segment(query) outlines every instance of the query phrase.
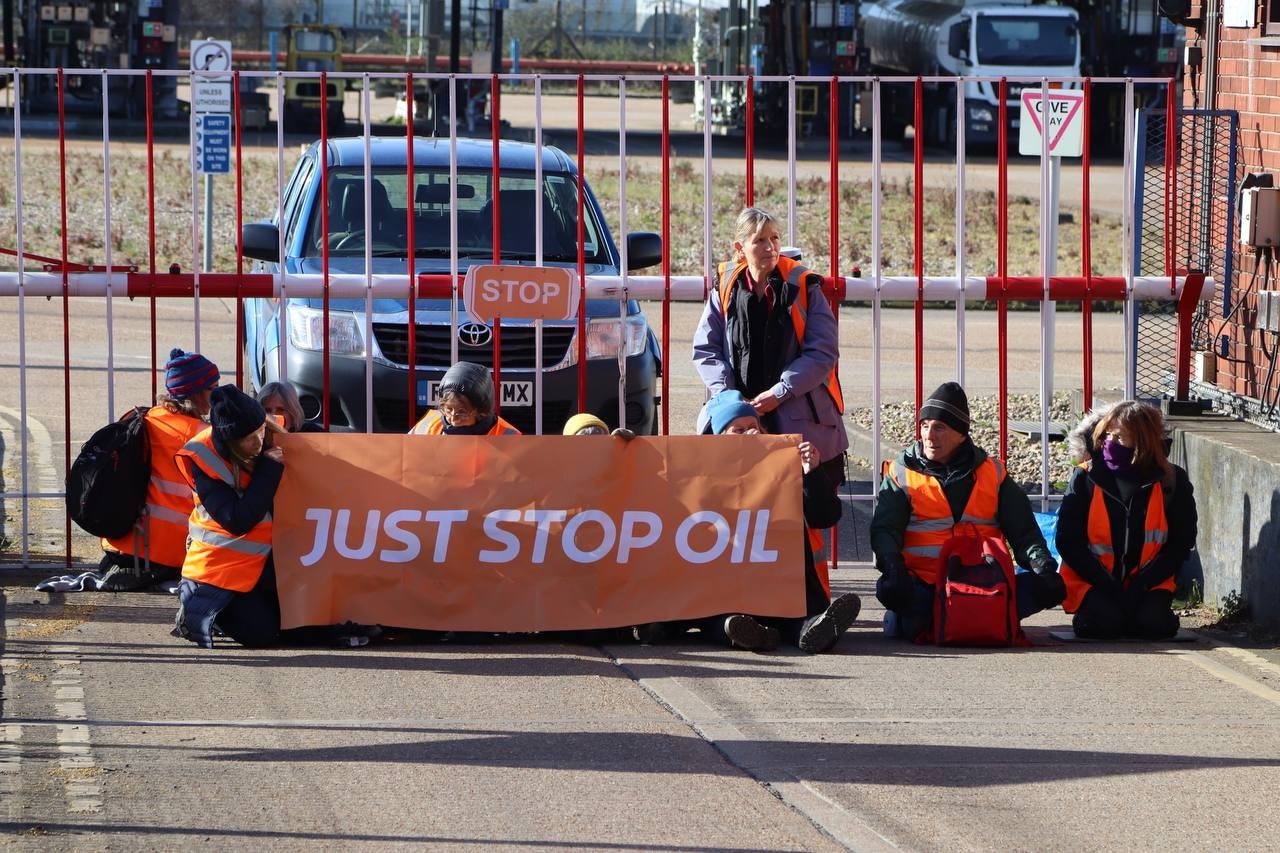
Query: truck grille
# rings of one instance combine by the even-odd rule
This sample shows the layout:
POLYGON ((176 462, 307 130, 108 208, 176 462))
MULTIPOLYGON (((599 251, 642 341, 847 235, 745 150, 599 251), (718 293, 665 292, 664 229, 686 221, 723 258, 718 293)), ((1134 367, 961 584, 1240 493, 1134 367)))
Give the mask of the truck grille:
MULTIPOLYGON (((416 332, 415 365, 419 367, 434 366, 445 368, 451 364, 451 351, 452 327, 445 325, 418 325, 416 332)), ((530 326, 504 326, 501 333, 502 369, 534 369, 536 352, 534 327, 530 326)), ((375 324, 373 328, 374 336, 383 355, 391 362, 407 367, 409 361, 407 324, 375 324)), ((575 330, 571 327, 547 326, 543 330, 543 366, 550 369, 564 359, 572 342, 575 330)), ((459 359, 492 368, 494 364, 493 345, 492 341, 480 347, 459 344, 459 359)))

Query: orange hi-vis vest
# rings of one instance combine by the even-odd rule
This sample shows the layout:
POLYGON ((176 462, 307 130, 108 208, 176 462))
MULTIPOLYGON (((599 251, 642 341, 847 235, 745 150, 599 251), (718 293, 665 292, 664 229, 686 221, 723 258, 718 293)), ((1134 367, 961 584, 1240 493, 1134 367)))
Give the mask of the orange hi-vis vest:
POLYGON ((956 522, 942 485, 936 478, 909 468, 899 459, 888 466, 887 474, 907 493, 911 506, 911 517, 903 538, 903 558, 909 573, 931 587, 935 586, 943 544, 954 535, 971 531, 976 535, 1004 539, 997 520, 999 488, 1006 475, 1004 465, 989 457, 974 471, 975 483, 960 520, 956 522))
MULTIPOLYGON (((271 551, 273 523, 270 512, 246 534, 239 536, 230 533, 206 512, 199 497, 195 493, 194 506, 189 518, 189 542, 182 570, 182 577, 236 592, 249 592, 256 585, 271 551)), ((195 487, 194 467, 241 492, 249 485, 250 474, 222 457, 215 448, 211 428, 206 428, 184 445, 177 455, 179 469, 194 493, 195 487)))
MULTIPOLYGON (((409 432, 410 435, 443 435, 446 422, 437 409, 430 409, 409 432)), ((502 418, 498 417, 493 427, 485 435, 521 435, 520 431, 502 418)))
POLYGON ((175 460, 176 453, 207 425, 197 418, 169 411, 162 406, 155 406, 146 413, 144 422, 151 456, 151 472, 145 500, 145 510, 139 519, 134 532, 114 539, 102 539, 103 548, 174 568, 180 567, 185 559, 189 519, 193 506, 192 489, 184 480, 175 460))
MULTIPOLYGON (((1089 509, 1086 531, 1090 551, 1114 577, 1117 571, 1110 521, 1103 491, 1095 483, 1089 509)), ((1164 505, 1164 492, 1161 482, 1153 484, 1144 523, 1144 538, 1138 565, 1139 569, 1151 561, 1162 549, 1168 538, 1168 525, 1164 505)), ((1077 611, 1091 586, 1064 562, 1060 571, 1067 593, 1062 607, 1067 614, 1077 611)), ((1175 579, 1171 576, 1153 588, 1172 592, 1175 588, 1175 579)), ((1126 589, 1133 581, 1135 571, 1125 574, 1123 584, 1126 589)))
MULTIPOLYGON (((798 294, 790 307, 790 315, 797 340, 802 346, 806 328, 808 305, 808 289, 806 285, 806 276, 818 275, 798 262, 786 257, 779 257, 777 267, 787 282, 797 288, 798 294)), ((745 278, 747 267, 745 261, 730 265, 726 262, 718 265, 719 295, 723 314, 727 317, 732 291, 739 280, 745 278)), ((840 412, 844 412, 844 401, 837 371, 834 366, 825 380, 825 386, 840 412)))

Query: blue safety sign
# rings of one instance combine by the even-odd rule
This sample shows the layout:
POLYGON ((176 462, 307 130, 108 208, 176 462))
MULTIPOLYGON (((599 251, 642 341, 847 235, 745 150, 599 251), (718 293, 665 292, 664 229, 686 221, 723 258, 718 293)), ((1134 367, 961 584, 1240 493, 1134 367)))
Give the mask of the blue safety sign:
POLYGON ((212 174, 229 173, 231 162, 231 116, 227 114, 205 114, 194 116, 194 137, 196 169, 198 173, 212 174))

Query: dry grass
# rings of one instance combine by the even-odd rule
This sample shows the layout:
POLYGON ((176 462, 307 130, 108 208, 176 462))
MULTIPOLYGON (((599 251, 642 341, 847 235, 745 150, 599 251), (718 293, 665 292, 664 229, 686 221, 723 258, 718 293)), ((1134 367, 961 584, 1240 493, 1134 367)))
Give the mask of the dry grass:
MULTIPOLYGON (((192 242, 193 208, 203 204, 202 194, 193 202, 192 180, 185 149, 166 146, 155 157, 157 269, 164 272, 173 262, 188 270, 194 262, 192 242)), ((149 261, 146 161, 142 148, 121 146, 112 150, 110 239, 113 263, 146 267, 149 261)), ((68 254, 72 261, 103 263, 106 255, 102 150, 84 144, 70 149, 66 166, 68 254)), ((23 147, 24 248, 29 252, 54 258, 61 257, 61 176, 56 146, 34 145, 23 147)), ((671 169, 672 270, 676 274, 697 274, 702 270, 704 200, 701 161, 678 160, 671 169)), ((908 275, 914 271, 913 187, 909 181, 885 181, 882 206, 882 259, 886 275, 908 275)), ((839 192, 839 268, 870 267, 872 255, 870 185, 866 180, 843 180, 839 192)), ((814 269, 829 269, 830 219, 828 180, 804 177, 795 184, 797 241, 814 269)), ((955 267, 955 191, 929 188, 924 195, 925 274, 950 275, 955 267)), ((997 203, 992 191, 969 191, 966 196, 966 269, 976 275, 996 273, 997 203)), ((1037 199, 1016 197, 1009 201, 1009 273, 1015 276, 1040 273, 1039 206, 1037 199)), ((274 151, 246 150, 243 171, 243 219, 248 222, 268 217, 276 202, 277 171, 274 151)), ((662 230, 662 182, 658 169, 631 163, 627 174, 628 230, 662 230)), ((712 183, 713 259, 728 257, 733 219, 746 201, 742 177, 715 175, 712 183)), ((215 179, 215 270, 235 270, 235 179, 229 175, 215 179)), ((1113 217, 1093 216, 1093 267, 1096 273, 1113 273, 1120 268, 1120 222, 1113 217)), ((588 177, 616 233, 619 221, 617 168, 589 170, 588 177)), ((15 189, 11 171, 0 183, 0 247, 16 246, 15 189)), ((788 184, 783 178, 757 177, 755 204, 784 215, 788 209, 788 184)), ((1080 225, 1075 220, 1060 227, 1059 269, 1070 274, 1079 272, 1080 225)), ((13 162, 12 145, 0 145, 0 164, 13 162)), ((291 169, 296 154, 286 151, 286 169, 291 169)))

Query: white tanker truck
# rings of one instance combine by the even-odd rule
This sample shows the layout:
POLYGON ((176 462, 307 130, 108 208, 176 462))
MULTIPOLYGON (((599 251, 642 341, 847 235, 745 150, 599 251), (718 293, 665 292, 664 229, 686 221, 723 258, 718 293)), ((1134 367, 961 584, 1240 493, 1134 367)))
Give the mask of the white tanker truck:
MULTIPOLYGON (((868 64, 864 73, 881 76, 1054 77, 1080 77, 1080 53, 1077 12, 1069 8, 1021 3, 1014 0, 947 3, 939 0, 884 0, 861 5, 860 48, 868 64)), ((964 100, 966 145, 994 145, 998 137, 998 81, 965 82, 964 100)), ((924 131, 926 142, 938 145, 954 145, 956 96, 955 84, 924 83, 924 131)), ((914 86, 909 83, 881 83, 882 134, 885 139, 900 136, 907 125, 914 125, 914 86)), ((1012 133, 1009 149, 1016 151, 1020 94, 1024 87, 1038 88, 1038 83, 1012 82, 1008 83, 1008 115, 1012 133)), ((862 97, 861 125, 872 127, 870 91, 862 97)))

